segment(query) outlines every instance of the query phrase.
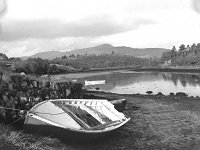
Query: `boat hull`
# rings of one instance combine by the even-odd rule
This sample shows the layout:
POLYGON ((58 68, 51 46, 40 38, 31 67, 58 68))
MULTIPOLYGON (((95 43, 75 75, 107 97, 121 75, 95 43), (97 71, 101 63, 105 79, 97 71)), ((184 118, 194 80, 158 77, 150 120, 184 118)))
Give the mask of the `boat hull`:
MULTIPOLYGON (((64 128, 52 125, 40 120, 36 120, 35 118, 29 118, 29 121, 25 124, 24 125, 24 131, 27 133, 32 133, 40 135, 50 136, 53 137, 58 138, 63 141, 89 141, 99 139, 104 137, 110 134, 115 131, 115 130, 120 128, 122 125, 119 127, 112 130, 111 130, 104 132, 81 132, 77 130, 77 131, 64 128), (32 122, 35 122, 35 124, 30 123, 32 122)), ((125 123, 126 122, 122 123, 125 124, 125 123)))
POLYGON ((63 141, 89 141, 103 138, 104 137, 113 132, 115 130, 111 131, 102 133, 83 133, 72 131, 62 128, 54 126, 48 125, 25 125, 25 132, 28 133, 33 133, 33 132, 40 135, 49 136, 54 138, 58 138, 63 141))

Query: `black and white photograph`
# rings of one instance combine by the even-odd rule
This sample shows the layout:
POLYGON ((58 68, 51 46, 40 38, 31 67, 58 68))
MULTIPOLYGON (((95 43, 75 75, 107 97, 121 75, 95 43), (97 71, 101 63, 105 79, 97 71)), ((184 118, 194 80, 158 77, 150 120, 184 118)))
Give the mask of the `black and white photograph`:
POLYGON ((200 150, 200 0, 0 0, 0 150, 200 150))

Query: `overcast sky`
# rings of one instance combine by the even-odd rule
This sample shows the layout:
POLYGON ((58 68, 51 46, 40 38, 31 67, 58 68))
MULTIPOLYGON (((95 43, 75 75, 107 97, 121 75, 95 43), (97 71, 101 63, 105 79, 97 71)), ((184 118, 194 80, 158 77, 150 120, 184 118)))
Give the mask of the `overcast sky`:
POLYGON ((117 0, 0 0, 0 52, 6 53, 10 57, 24 56, 31 55, 37 52, 54 50, 63 51, 94 46, 105 43, 111 44, 115 46, 125 46, 141 48, 152 47, 170 48, 174 45, 178 47, 182 43, 187 44, 200 43, 199 34, 200 36, 200 0, 117 0))

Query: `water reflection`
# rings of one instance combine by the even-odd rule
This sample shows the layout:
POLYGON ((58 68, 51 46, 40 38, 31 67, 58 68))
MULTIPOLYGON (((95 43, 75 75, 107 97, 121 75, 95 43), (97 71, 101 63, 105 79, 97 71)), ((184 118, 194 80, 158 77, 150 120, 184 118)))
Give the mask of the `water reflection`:
POLYGON ((198 74, 189 74, 188 72, 188 74, 168 73, 163 73, 163 79, 169 81, 173 81, 174 84, 177 85, 177 82, 180 82, 183 87, 186 87, 188 83, 191 86, 199 86, 200 84, 200 75, 198 74))
POLYGON ((92 76, 88 77, 82 78, 82 80, 106 80, 106 84, 102 85, 89 86, 88 88, 94 89, 98 87, 99 89, 104 91, 117 93, 124 94, 134 94, 139 93, 144 94, 149 90, 153 91, 154 94, 158 94, 156 93, 161 92, 164 94, 168 94, 171 92, 184 92, 191 96, 200 96, 200 74, 196 73, 183 73, 161 72, 133 72, 122 71, 118 72, 114 72, 109 74, 92 76))

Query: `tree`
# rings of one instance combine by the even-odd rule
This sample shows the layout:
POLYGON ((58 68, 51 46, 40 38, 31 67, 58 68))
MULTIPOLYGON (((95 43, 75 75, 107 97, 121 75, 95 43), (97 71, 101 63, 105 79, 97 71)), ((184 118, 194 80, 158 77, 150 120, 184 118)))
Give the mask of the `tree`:
POLYGON ((200 43, 198 43, 196 47, 197 50, 200 51, 200 43))
POLYGON ((190 45, 187 45, 187 50, 189 51, 191 49, 190 45))
POLYGON ((65 55, 61 57, 62 60, 67 59, 67 56, 65 55))
POLYGON ((3 60, 8 60, 8 58, 5 54, 1 53, 0 54, 0 59, 3 60))
POLYGON ((16 64, 16 71, 19 72, 31 73, 36 74, 46 74, 49 66, 49 64, 48 60, 44 60, 40 58, 30 58, 27 60, 23 61, 16 64))
POLYGON ((175 45, 174 47, 173 45, 172 52, 176 52, 177 51, 175 45))
POLYGON ((179 47, 179 51, 184 51, 186 48, 184 44, 181 44, 179 47))
POLYGON ((194 42, 191 47, 191 50, 196 50, 197 48, 196 44, 194 42))
POLYGON ((79 54, 78 53, 76 57, 78 58, 82 55, 79 54))
POLYGON ((72 54, 68 57, 71 58, 75 58, 75 56, 76 55, 72 54))
POLYGON ((48 69, 48 73, 59 73, 60 71, 58 67, 54 64, 52 65, 50 65, 48 69))

